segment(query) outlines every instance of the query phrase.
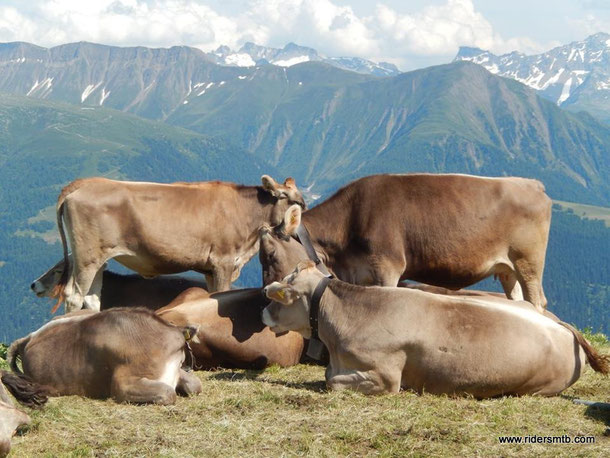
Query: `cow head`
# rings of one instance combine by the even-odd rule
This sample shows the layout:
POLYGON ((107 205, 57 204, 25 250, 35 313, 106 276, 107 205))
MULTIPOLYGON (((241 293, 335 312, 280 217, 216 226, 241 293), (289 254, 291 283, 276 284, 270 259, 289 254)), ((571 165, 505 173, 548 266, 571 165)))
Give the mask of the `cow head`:
MULTIPOLYGON (((50 297, 53 290, 58 283, 61 276, 64 270, 65 266, 64 260, 62 258, 60 261, 31 283, 31 290, 39 297, 50 297)), ((69 261, 71 261, 71 254, 69 254, 69 261)))
POLYGON ((276 198, 276 203, 273 209, 270 221, 271 225, 276 225, 280 223, 285 212, 291 205, 295 204, 304 209, 306 208, 306 204, 300 191, 297 187, 294 179, 289 177, 285 180, 284 184, 280 184, 268 175, 261 176, 262 186, 264 190, 276 198))
POLYGON ((281 282, 275 282, 265 287, 264 291, 267 297, 273 301, 263 310, 262 317, 263 323, 271 328, 276 333, 292 330, 300 333, 306 338, 311 337, 311 330, 309 320, 310 301, 314 290, 324 276, 315 266, 312 261, 303 261, 297 265, 296 269, 281 282))
POLYGON ((307 260, 308 256, 303 246, 293 238, 301 222, 301 207, 298 205, 293 205, 286 210, 280 223, 273 227, 264 225, 259 229, 260 246, 259 259, 261 263, 263 271, 263 285, 267 285, 275 281, 279 281, 289 274, 299 262, 307 260))

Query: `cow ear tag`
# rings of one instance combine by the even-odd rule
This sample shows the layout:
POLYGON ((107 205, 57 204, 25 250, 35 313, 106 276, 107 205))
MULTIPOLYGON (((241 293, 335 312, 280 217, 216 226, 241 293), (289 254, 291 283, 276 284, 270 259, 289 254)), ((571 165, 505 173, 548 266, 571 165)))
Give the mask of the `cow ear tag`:
POLYGON ((313 359, 317 360, 321 360, 325 349, 324 345, 319 339, 315 338, 311 338, 308 343, 307 353, 306 351, 307 356, 313 359))

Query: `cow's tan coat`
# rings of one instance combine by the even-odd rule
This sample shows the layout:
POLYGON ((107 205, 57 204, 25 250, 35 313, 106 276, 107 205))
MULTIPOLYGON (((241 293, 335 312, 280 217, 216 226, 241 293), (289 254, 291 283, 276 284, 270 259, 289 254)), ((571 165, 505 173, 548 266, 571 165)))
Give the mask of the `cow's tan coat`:
POLYGON ((463 288, 491 275, 498 275, 509 298, 529 301, 541 311, 546 307, 542 281, 551 215, 551 202, 539 181, 521 178, 493 178, 458 175, 411 174, 407 175, 379 175, 366 177, 348 184, 323 203, 302 214, 298 208, 293 207, 288 210, 281 225, 261 230, 261 247, 260 258, 263 265, 265 284, 281 279, 299 262, 307 258, 304 248, 287 235, 294 236, 299 222, 309 230, 312 243, 319 257, 336 277, 353 284, 396 286, 400 280, 408 279, 452 289, 463 288))
POLYGON ((99 300, 104 262, 114 259, 145 277, 194 270, 206 274, 208 290, 213 291, 227 290, 239 275, 241 269, 258 250, 259 242, 257 230, 262 223, 277 224, 290 204, 305 205, 300 192, 291 178, 280 184, 264 174, 262 186, 243 186, 222 182, 176 183, 169 184, 115 181, 102 178, 90 178, 75 181, 64 188, 59 197, 57 205, 58 226, 64 247, 64 260, 69 256, 64 228, 68 235, 73 258, 72 270, 61 277, 56 294, 60 300, 64 298, 67 312, 85 307, 100 310, 99 300))

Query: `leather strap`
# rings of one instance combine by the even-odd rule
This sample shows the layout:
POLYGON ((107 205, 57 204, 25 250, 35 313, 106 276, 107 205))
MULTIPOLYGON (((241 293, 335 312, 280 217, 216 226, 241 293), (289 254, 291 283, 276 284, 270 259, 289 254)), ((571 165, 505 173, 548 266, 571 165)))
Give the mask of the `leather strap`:
POLYGON ((331 277, 325 277, 321 279, 313 293, 311 298, 309 319, 310 323, 312 339, 318 339, 318 323, 320 303, 322 297, 327 287, 331 280, 331 277))
POLYGON ((332 277, 325 265, 319 258, 311 242, 310 235, 306 227, 302 224, 300 224, 297 229, 296 233, 298 241, 303 245, 305 249, 310 260, 314 261, 319 271, 323 273, 327 277, 332 277))
POLYGON ((326 288, 330 282, 331 277, 324 277, 316 287, 312 296, 310 306, 310 313, 309 317, 311 330, 311 336, 309 340, 306 355, 315 360, 322 361, 328 358, 328 352, 326 348, 319 338, 318 331, 318 322, 320 302, 326 288))

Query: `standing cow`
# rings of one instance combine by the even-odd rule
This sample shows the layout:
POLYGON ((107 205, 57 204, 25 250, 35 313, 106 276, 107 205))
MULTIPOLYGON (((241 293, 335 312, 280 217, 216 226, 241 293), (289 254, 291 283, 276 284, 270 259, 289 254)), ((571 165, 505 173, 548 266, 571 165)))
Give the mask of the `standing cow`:
POLYGON ((400 280, 409 279, 428 284, 454 289, 471 285, 490 275, 498 275, 507 297, 517 300, 525 299, 542 311, 547 303, 542 286, 542 280, 551 216, 551 202, 539 181, 521 178, 493 178, 451 174, 412 174, 408 175, 378 175, 362 178, 347 185, 327 200, 301 215, 301 209, 294 206, 288 209, 281 224, 273 228, 263 227, 260 232, 264 285, 279 280, 289 273, 298 262, 308 258, 305 248, 294 239, 301 224, 309 231, 312 245, 320 259, 337 278, 354 284, 396 286, 400 280))
POLYGON ((83 302, 90 309, 99 310, 103 266, 106 261, 113 258, 127 267, 147 277, 193 270, 206 274, 208 289, 213 292, 229 289, 231 282, 237 279, 241 269, 258 250, 259 242, 257 231, 261 223, 278 224, 287 208, 294 203, 305 209, 304 200, 293 179, 289 178, 281 185, 265 174, 261 186, 244 186, 221 182, 179 183, 168 184, 115 181, 103 178, 91 178, 74 181, 63 189, 57 202, 57 221, 67 265, 68 250, 66 232, 69 237, 73 257, 72 270, 65 269, 55 292, 59 302, 65 300, 66 312, 82 308, 83 302))

